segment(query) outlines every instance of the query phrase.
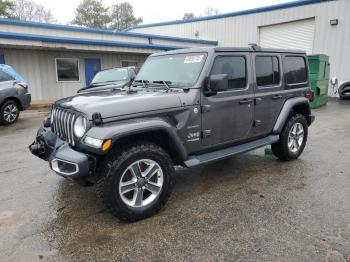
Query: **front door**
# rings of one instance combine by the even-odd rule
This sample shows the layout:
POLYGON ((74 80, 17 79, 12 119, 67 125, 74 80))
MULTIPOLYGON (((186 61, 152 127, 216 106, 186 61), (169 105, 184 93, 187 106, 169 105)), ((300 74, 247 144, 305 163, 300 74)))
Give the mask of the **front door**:
POLYGON ((91 82, 96 73, 99 73, 97 72, 101 71, 101 63, 100 59, 92 58, 86 58, 85 61, 85 82, 87 87, 91 82))
POLYGON ((248 70, 251 66, 250 53, 232 53, 234 54, 217 55, 213 63, 210 75, 221 74, 228 74, 229 88, 227 91, 218 92, 216 95, 206 96, 203 92, 201 101, 202 105, 202 142, 204 147, 226 144, 240 141, 248 138, 252 127, 254 107, 253 98, 253 87, 250 83, 251 77, 248 70))

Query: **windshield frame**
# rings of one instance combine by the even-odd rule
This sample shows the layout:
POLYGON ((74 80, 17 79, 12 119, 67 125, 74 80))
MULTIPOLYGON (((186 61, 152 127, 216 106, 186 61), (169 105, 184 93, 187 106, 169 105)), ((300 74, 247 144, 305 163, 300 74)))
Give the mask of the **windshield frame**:
MULTIPOLYGON (((196 56, 203 55, 203 61, 201 67, 197 76, 191 83, 181 82, 174 82, 170 80, 166 79, 160 79, 154 80, 155 81, 160 81, 171 82, 170 87, 176 86, 177 87, 183 87, 190 88, 196 86, 201 76, 205 70, 205 67, 208 62, 208 58, 209 56, 208 52, 204 51, 194 51, 192 52, 184 52, 168 53, 156 54, 149 56, 140 69, 136 76, 134 82, 133 80, 133 84, 138 80, 144 80, 148 81, 148 85, 152 85, 153 81, 150 81, 148 80, 150 79, 144 79, 138 78, 139 74, 141 73, 143 68, 147 63, 150 59, 161 57, 174 56, 180 55, 189 56, 196 56)), ((143 85, 139 83, 138 83, 138 85, 143 85)))

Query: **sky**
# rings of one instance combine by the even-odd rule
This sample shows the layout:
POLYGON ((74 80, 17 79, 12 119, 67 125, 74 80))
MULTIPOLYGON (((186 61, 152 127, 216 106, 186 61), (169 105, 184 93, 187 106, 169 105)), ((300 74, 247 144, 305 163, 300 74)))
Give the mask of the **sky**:
MULTIPOLYGON (((221 13, 225 13, 230 12, 249 9, 281 3, 290 2, 296 0, 174 0, 101 0, 107 6, 117 3, 129 1, 134 7, 135 15, 143 18, 143 24, 168 21, 173 20, 178 20, 182 18, 184 13, 193 13, 196 15, 203 14, 206 7, 212 7, 220 10, 221 13)), ((74 16, 74 12, 81 0, 34 0, 34 1, 43 5, 52 12, 55 18, 59 23, 66 24, 73 20, 74 16)))

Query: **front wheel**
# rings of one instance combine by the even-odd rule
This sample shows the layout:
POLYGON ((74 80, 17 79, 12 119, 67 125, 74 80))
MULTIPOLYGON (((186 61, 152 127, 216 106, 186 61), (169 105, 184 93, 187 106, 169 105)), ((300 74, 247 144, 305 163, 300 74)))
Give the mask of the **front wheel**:
POLYGON ((278 142, 271 145, 272 151, 276 157, 283 161, 288 161, 296 159, 300 156, 304 149, 306 144, 308 133, 308 126, 306 120, 304 116, 300 114, 293 114, 289 119, 285 125, 281 134, 280 133, 280 138, 278 142))
POLYGON ((106 174, 104 179, 103 190, 102 194, 106 205, 113 215, 123 221, 131 222, 146 218, 151 216, 158 212, 167 201, 172 191, 174 182, 174 169, 173 164, 168 154, 160 147, 154 144, 148 143, 140 143, 122 150, 114 156, 110 157, 106 164, 106 174))

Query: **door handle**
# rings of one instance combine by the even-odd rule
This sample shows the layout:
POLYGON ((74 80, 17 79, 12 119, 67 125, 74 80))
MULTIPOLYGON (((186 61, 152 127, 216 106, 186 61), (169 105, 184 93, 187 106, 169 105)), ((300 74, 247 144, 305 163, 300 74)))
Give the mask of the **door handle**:
POLYGON ((240 100, 239 103, 240 105, 245 104, 249 104, 253 102, 253 100, 249 99, 242 99, 244 100, 240 100))
POLYGON ((258 97, 256 98, 255 99, 255 105, 259 105, 258 104, 262 103, 263 99, 264 98, 258 97))
POLYGON ((272 97, 272 100, 275 100, 282 99, 282 95, 276 95, 272 97))

